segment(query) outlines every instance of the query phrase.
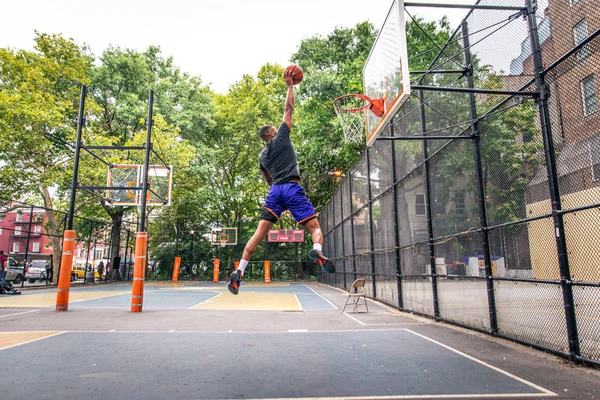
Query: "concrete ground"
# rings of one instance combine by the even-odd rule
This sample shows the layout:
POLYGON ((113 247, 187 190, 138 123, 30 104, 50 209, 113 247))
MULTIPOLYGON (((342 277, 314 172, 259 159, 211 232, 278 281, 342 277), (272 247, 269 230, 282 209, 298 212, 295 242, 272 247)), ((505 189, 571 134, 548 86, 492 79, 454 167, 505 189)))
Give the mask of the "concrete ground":
POLYGON ((402 313, 370 300, 368 313, 363 304, 355 314, 350 307, 341 313, 348 293, 321 284, 245 284, 237 297, 230 294, 223 283, 145 283, 143 313, 130 313, 131 284, 103 284, 71 288, 69 312, 55 313, 56 289, 25 290, 21 296, 0 296, 0 345, 2 394, 11 399, 209 399, 232 398, 256 399, 297 398, 423 399, 504 398, 592 399, 600 397, 600 373, 594 369, 572 365, 564 360, 514 343, 402 313))

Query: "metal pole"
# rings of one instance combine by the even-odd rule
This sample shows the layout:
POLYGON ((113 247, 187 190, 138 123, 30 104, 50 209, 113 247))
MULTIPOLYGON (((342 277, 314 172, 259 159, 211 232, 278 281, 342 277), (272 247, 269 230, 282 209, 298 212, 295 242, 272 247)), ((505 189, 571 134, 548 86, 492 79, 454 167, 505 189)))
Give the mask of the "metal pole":
MULTIPOLYGON (((475 93, 469 93, 470 118, 474 121, 471 126, 471 130, 472 144, 474 152, 478 191, 479 215, 480 225, 482 229, 482 245, 484 254, 485 272, 490 323, 490 332, 495 335, 498 331, 497 318, 491 257, 487 215, 484 182, 482 166, 479 123, 477 117, 475 93)), ((470 43, 468 33, 468 24, 466 20, 462 20, 463 43, 465 64, 468 71, 466 75, 467 84, 469 88, 474 87, 473 76, 473 70, 471 60, 470 43)))
POLYGON ((373 215, 372 208, 373 208, 371 184, 370 167, 370 148, 368 148, 366 152, 367 166, 367 173, 368 195, 369 202, 370 242, 371 259, 372 267, 371 266, 373 293, 373 298, 376 299, 377 297, 376 285, 375 264, 374 244, 373 219, 373 215))
POLYGON ((86 85, 82 85, 81 88, 80 102, 77 126, 77 133, 75 147, 74 163, 72 180, 70 198, 69 209, 67 217, 67 230, 73 230, 73 225, 74 212, 75 206, 76 192, 78 181, 78 170, 79 166, 80 150, 82 146, 82 130, 85 123, 84 112, 87 89, 86 85))
POLYGON ((176 223, 176 246, 175 255, 178 256, 179 254, 179 236, 180 222, 179 218, 177 218, 176 223))
MULTIPOLYGON (((59 259, 58 268, 57 266, 58 271, 55 273, 54 269, 53 271, 53 275, 56 274, 57 278, 57 282, 60 277, 60 272, 62 265, 62 255, 59 259)), ((66 229, 67 223, 67 216, 65 216, 65 218, 63 221, 63 236, 66 229)), ((62 254, 64 246, 64 238, 62 243, 61 246, 60 254, 62 254)), ((53 282, 54 280, 54 275, 53 277, 53 282)))
POLYGON ((352 190, 352 173, 350 170, 347 176, 349 180, 350 208, 350 219, 351 229, 352 251, 352 261, 354 277, 352 278, 354 282, 357 278, 356 255, 355 242, 354 219, 353 213, 352 190))
POLYGON ((549 94, 547 85, 544 77, 541 73, 543 69, 535 11, 532 0, 526 0, 528 26, 529 24, 529 36, 532 52, 536 86, 539 96, 536 101, 540 115, 541 129, 544 145, 548 179, 554 224, 554 228, 560 273, 561 277, 560 281, 563 297, 569 346, 569 359, 574 362, 580 354, 580 347, 573 295, 563 217, 557 170, 548 101, 549 94))
POLYGON ((341 236, 341 263, 343 267, 343 277, 344 289, 347 290, 347 279, 345 267, 345 246, 344 223, 344 211, 343 206, 344 202, 343 191, 343 182, 338 186, 340 189, 340 196, 342 204, 340 206, 340 218, 341 224, 340 222, 341 236))
MULTIPOLYGON (((331 200, 332 204, 331 211, 332 209, 332 216, 331 214, 333 228, 331 233, 333 237, 333 244, 332 249, 328 249, 331 253, 331 257, 335 259, 337 255, 337 251, 336 230, 335 225, 336 227, 335 212, 335 200, 336 194, 334 188, 335 188, 335 184, 332 176, 332 196, 331 200)), ((334 277, 334 286, 338 287, 337 286, 337 273, 335 273, 333 279, 334 277)), ((337 272, 337 266, 336 269, 337 272)), ((329 281, 328 275, 327 275, 329 281)))
MULTIPOLYGON (((88 265, 89 259, 89 255, 91 244, 91 240, 93 229, 93 221, 91 221, 90 224, 90 232, 88 238, 88 243, 87 247, 86 260, 84 266, 84 283, 86 283, 87 279, 88 265)), ((93 277, 94 276, 92 273, 92 283, 94 282, 93 277)))
MULTIPOLYGON (((129 274, 128 252, 128 247, 130 236, 130 231, 131 230, 127 229, 126 241, 125 252, 124 254, 125 260, 124 259, 125 264, 124 273, 127 278, 128 278, 129 274)), ((124 278, 126 277, 123 277, 123 280, 129 280, 124 278)))
POLYGON ((146 209, 147 205, 148 183, 149 159, 152 146, 151 141, 151 134, 153 122, 153 111, 154 93, 152 89, 149 92, 148 116, 146 122, 147 126, 146 141, 144 146, 145 148, 145 154, 143 172, 143 176, 141 200, 140 230, 140 232, 146 232, 146 209))
MULTIPOLYGON (((396 160, 395 145, 392 141, 391 146, 392 168, 392 182, 394 182, 393 189, 393 201, 394 205, 393 210, 394 241, 396 249, 395 254, 395 259, 397 279, 398 301, 398 306, 401 310, 403 308, 402 285, 401 255, 400 246, 400 236, 398 220, 398 194, 397 185, 396 160)), ((394 136, 393 122, 393 118, 390 127, 390 135, 394 136)))
MULTIPOLYGON (((426 206, 427 224, 429 248, 430 268, 432 284, 433 303, 435 320, 439 318, 439 306, 437 284, 437 276, 435 266, 435 253, 434 238, 432 216, 431 188, 430 183, 430 162, 428 159, 428 154, 427 141, 425 138, 422 143, 423 149, 424 166, 425 174, 425 196, 426 206)), ((420 107, 420 120, 422 132, 425 132, 426 126, 424 103, 421 100, 420 107)), ((418 90, 419 97, 423 98, 422 90, 418 90)))
POLYGON ((30 216, 28 225, 28 229, 27 236, 25 252, 24 267, 24 275, 22 280, 21 281, 21 287, 24 287, 25 276, 26 274, 28 254, 30 242, 31 235, 31 231, 33 218, 34 206, 32 205, 30 209, 30 216))

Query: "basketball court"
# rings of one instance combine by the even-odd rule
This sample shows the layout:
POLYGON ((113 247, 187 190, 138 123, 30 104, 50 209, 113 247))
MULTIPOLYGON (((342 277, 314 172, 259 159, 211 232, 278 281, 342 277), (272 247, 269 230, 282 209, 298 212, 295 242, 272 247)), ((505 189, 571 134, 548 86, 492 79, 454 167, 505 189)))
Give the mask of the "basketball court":
POLYGON ((561 384, 550 378, 559 373, 577 383, 571 390, 593 390, 597 377, 542 357, 519 346, 448 328, 427 320, 401 313, 369 299, 369 313, 362 307, 358 313, 341 312, 348 293, 319 284, 244 284, 238 297, 229 293, 224 283, 147 283, 144 292, 144 312, 130 313, 131 284, 109 284, 71 289, 69 312, 54 312, 56 289, 27 291, 20 296, 0 297, 0 320, 4 332, 0 333, 0 355, 11 361, 8 375, 10 384, 3 391, 11 398, 51 399, 160 398, 185 399, 226 398, 269 399, 280 398, 381 398, 394 399, 453 398, 555 398, 564 393, 561 384))

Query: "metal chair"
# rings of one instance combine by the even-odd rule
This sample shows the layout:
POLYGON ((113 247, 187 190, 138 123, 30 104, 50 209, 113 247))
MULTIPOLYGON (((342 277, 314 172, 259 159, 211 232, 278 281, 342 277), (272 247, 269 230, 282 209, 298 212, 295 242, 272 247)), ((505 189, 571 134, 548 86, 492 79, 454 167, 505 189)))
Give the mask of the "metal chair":
POLYGON ((350 289, 349 294, 343 309, 342 312, 344 312, 348 304, 350 304, 350 299, 352 299, 353 309, 354 313, 358 312, 359 302, 360 304, 360 298, 363 298, 365 307, 366 307, 366 312, 368 312, 368 307, 366 299, 365 290, 364 285, 365 287, 365 279, 356 279, 353 283, 350 289))

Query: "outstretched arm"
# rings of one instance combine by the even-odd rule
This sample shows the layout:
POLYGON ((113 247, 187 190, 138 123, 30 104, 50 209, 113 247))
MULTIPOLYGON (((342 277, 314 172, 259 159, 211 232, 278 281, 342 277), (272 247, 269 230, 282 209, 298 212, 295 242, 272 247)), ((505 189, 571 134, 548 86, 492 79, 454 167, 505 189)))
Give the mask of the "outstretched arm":
POLYGON ((294 106, 294 98, 292 74, 292 70, 286 70, 284 73, 283 78, 288 86, 286 100, 284 110, 283 122, 291 129, 292 125, 292 117, 294 106))

